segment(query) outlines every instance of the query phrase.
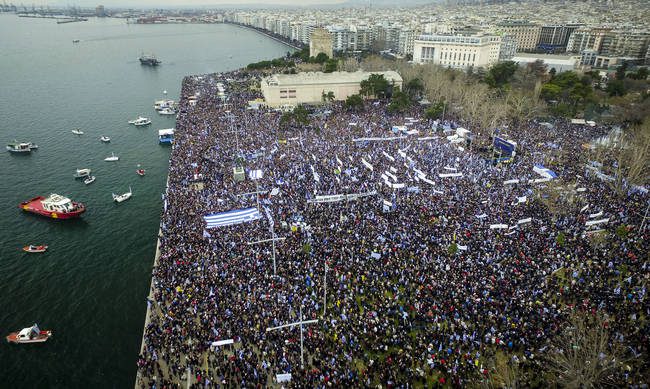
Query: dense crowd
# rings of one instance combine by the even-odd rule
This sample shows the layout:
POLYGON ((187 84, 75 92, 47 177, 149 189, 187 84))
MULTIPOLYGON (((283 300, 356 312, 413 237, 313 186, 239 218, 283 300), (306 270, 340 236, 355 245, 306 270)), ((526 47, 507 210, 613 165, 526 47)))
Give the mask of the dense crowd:
MULTIPOLYGON (((516 155, 509 163, 495 164, 480 142, 495 134, 474 133, 474 143, 455 140, 456 126, 472 128, 470 123, 425 120, 420 106, 399 114, 388 114, 385 101, 367 101, 363 110, 353 112, 337 102, 313 108, 307 126, 280 125, 281 111, 249 108, 248 102, 261 96, 253 86, 258 75, 247 71, 185 78, 171 157, 160 239, 160 255, 153 271, 151 319, 145 330, 143 350, 138 361, 138 386, 162 388, 185 386, 188 379, 196 387, 263 387, 276 384, 276 374, 291 373, 287 387, 407 387, 434 384, 464 386, 491 377, 497 356, 543 374, 542 358, 573 312, 605 315, 614 342, 621 342, 642 361, 617 378, 621 386, 641 385, 648 370, 648 228, 641 229, 649 200, 646 188, 629 185, 618 191, 612 188, 611 178, 587 157, 586 144, 607 135, 611 128, 531 121, 499 132, 517 142, 516 155), (258 207, 262 217, 249 223, 206 229, 205 215, 237 209, 258 207), (267 328, 300 321, 319 320, 304 326, 304 369, 301 365, 300 326, 266 332, 267 328), (276 237, 286 239, 275 242, 277 274, 273 274, 272 243, 247 244, 276 237), (539 163, 558 175, 549 181, 532 169, 539 163), (323 202, 323 196, 361 194, 357 199, 323 202), (245 166, 245 181, 233 181, 234 165, 245 166), (550 187, 562 189, 562 198, 554 202, 550 187), (211 342, 233 339, 234 344, 213 346, 211 342), (227 98, 218 96, 217 83, 224 85, 227 98), (262 177, 254 180, 248 174, 261 170, 262 177), (199 96, 191 105, 188 96, 199 96)), ((605 166, 613 162, 603 156, 605 166)))

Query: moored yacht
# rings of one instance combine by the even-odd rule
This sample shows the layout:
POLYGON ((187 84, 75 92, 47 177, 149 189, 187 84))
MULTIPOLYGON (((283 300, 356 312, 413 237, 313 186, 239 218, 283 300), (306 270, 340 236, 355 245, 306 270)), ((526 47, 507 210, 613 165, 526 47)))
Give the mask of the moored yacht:
POLYGON ((167 108, 163 108, 157 112, 160 114, 163 115, 175 115, 176 113, 176 112, 173 108, 169 107, 165 107, 167 108))
POLYGON ((111 139, 110 138, 106 136, 103 136, 99 139, 103 142, 106 143, 110 142, 111 139))
POLYGON ((120 158, 113 153, 112 153, 110 157, 107 157, 103 160, 110 162, 118 161, 119 159, 120 158))
POLYGON ((91 172, 91 169, 87 168, 82 168, 84 169, 77 169, 75 174, 72 176, 77 179, 86 177, 90 176, 91 172))

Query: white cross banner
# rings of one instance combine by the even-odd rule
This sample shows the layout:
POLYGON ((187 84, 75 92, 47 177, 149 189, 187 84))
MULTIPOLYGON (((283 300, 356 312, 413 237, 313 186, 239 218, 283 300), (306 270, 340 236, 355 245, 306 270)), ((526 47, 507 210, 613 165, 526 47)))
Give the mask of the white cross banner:
POLYGON ((207 228, 212 228, 237 224, 256 220, 261 218, 259 211, 255 208, 248 208, 244 209, 241 209, 218 213, 210 214, 203 217, 207 224, 207 228))

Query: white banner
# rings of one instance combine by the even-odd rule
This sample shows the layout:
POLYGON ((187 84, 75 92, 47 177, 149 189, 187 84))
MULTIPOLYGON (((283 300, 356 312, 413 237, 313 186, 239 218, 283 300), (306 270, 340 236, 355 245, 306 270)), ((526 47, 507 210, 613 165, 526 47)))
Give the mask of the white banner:
POLYGON ((395 158, 386 153, 387 152, 382 151, 382 154, 392 162, 396 161, 395 160, 395 158))
POLYGON ((365 167, 372 171, 374 171, 373 166, 362 158, 361 161, 365 167))
POLYGON ((607 219, 596 220, 588 221, 584 224, 587 226, 598 225, 596 224, 606 223, 611 219, 609 218, 605 218, 607 219))
POLYGON ((463 175, 463 173, 441 173, 439 174, 438 174, 440 178, 455 177, 462 177, 463 175))
POLYGON ((508 225, 506 224, 491 224, 489 228, 492 229, 508 229, 508 225))
POLYGON ((513 184, 519 183, 519 179, 509 179, 511 180, 507 180, 503 182, 504 185, 513 184))

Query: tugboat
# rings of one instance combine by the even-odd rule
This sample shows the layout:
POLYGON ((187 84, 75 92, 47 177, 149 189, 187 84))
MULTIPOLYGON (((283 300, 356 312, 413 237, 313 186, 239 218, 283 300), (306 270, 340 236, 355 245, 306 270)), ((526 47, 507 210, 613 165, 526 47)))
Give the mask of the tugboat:
POLYGON ((48 197, 38 196, 27 201, 21 202, 18 207, 27 212, 30 212, 55 219, 67 219, 76 218, 86 211, 85 204, 74 202, 68 198, 57 194, 52 194, 48 197))
POLYGON ((161 64, 161 61, 157 59, 154 55, 148 55, 142 54, 139 58, 141 65, 153 66, 153 67, 157 66, 161 64))
POLYGON ((52 331, 46 330, 40 330, 36 323, 34 326, 23 329, 18 332, 14 332, 6 336, 6 340, 11 343, 39 343, 44 342, 49 339, 52 335, 52 331))
POLYGON ((42 253, 46 251, 48 247, 47 245, 31 245, 23 247, 23 251, 30 253, 42 253))

